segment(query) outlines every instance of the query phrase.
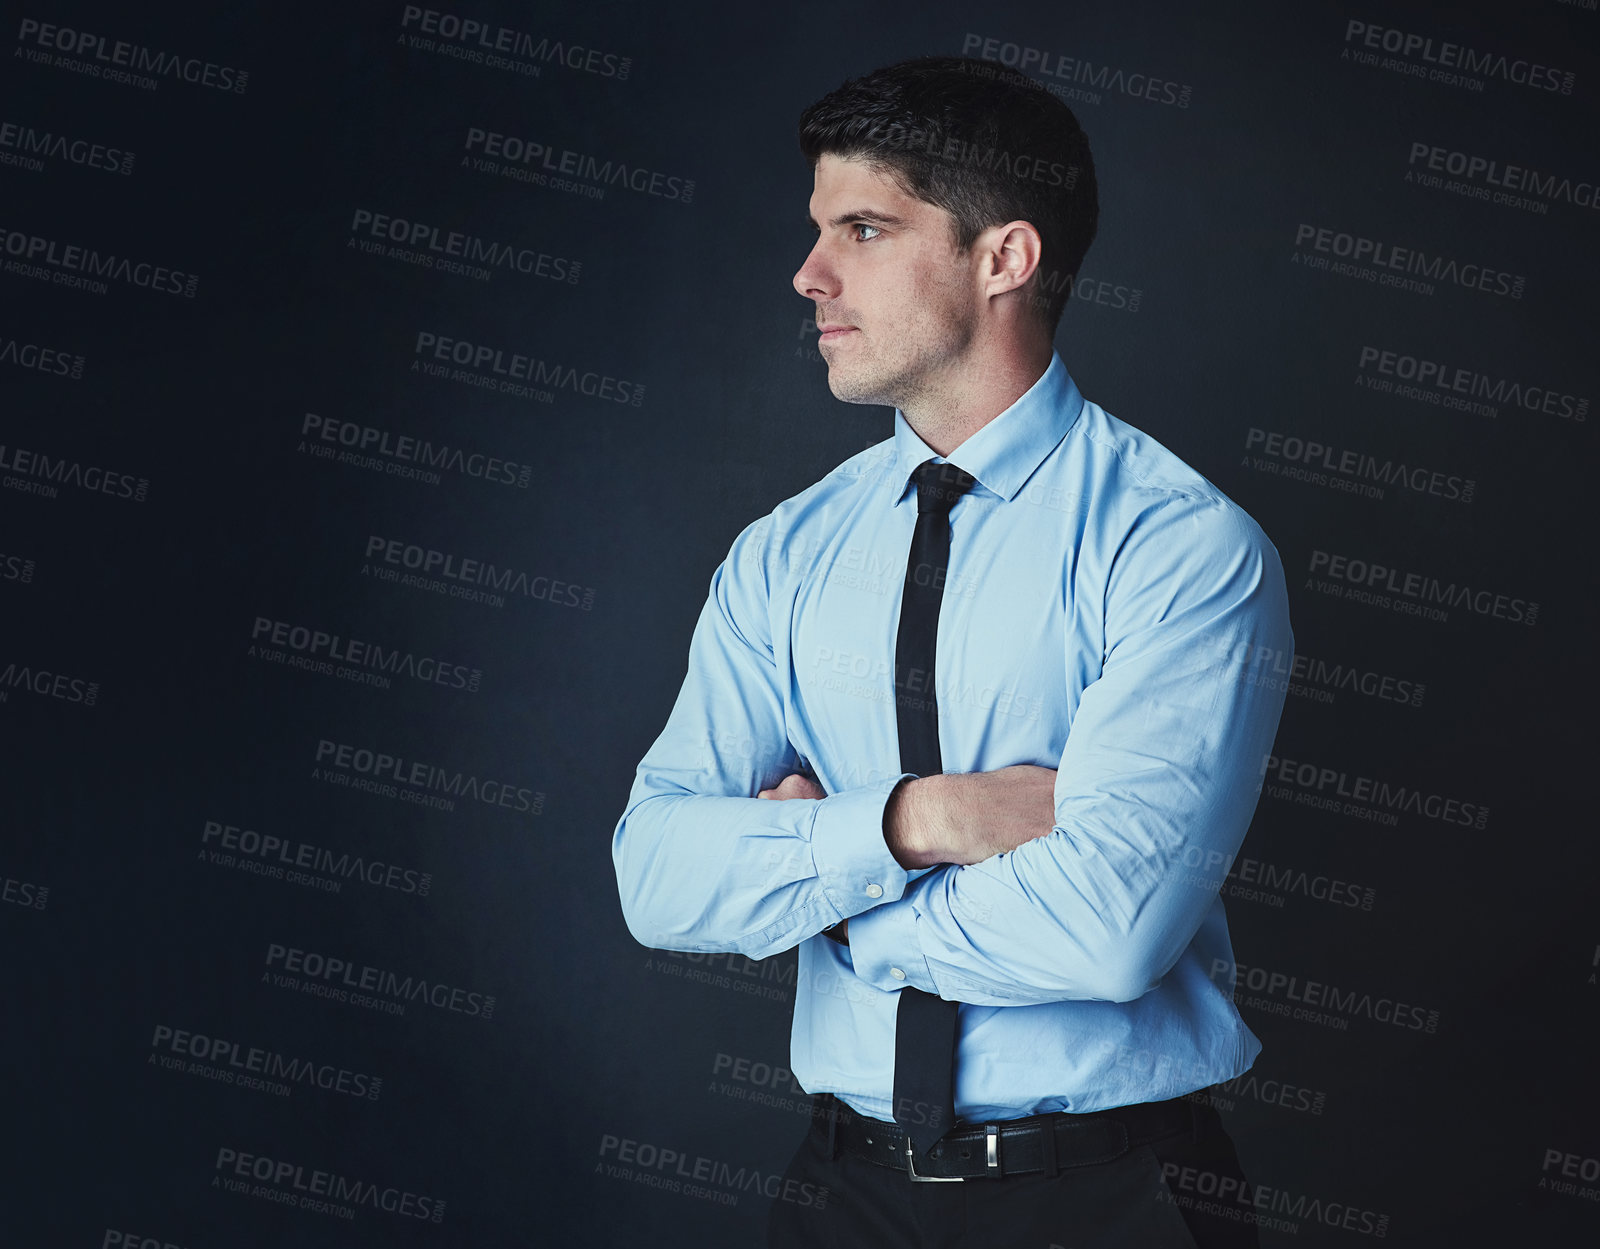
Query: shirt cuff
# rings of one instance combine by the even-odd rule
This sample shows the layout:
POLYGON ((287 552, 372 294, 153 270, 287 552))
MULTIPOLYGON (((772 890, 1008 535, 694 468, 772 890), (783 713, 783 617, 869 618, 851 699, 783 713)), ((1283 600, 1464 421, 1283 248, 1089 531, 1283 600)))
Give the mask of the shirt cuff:
POLYGON ((913 896, 903 898, 893 906, 885 906, 851 919, 848 930, 851 959, 856 976, 881 990, 894 991, 910 986, 939 997, 939 992, 920 946, 916 929, 917 917, 913 896))
POLYGON ((889 851, 883 832, 884 810, 890 793, 903 777, 893 777, 827 797, 817 804, 810 843, 814 867, 826 899, 836 908, 840 919, 855 917, 866 910, 900 898, 909 877, 889 851))

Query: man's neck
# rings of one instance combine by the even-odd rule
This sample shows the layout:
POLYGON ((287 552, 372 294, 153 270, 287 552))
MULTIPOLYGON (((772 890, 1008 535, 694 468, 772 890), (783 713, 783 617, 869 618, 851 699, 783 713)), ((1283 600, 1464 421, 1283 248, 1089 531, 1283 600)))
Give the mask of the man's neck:
POLYGON ((938 455, 947 456, 985 425, 1009 408, 1039 380, 1051 362, 1053 347, 1048 342, 1005 350, 990 350, 950 368, 938 392, 910 398, 898 406, 913 430, 938 455))

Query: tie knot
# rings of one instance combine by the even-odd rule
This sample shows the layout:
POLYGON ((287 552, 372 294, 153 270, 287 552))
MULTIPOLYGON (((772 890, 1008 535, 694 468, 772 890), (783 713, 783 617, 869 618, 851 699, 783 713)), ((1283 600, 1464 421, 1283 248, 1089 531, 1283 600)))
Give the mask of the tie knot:
POLYGON ((934 512, 948 514, 957 500, 977 482, 975 478, 953 464, 927 460, 914 470, 912 476, 917 488, 917 506, 919 514, 934 512))

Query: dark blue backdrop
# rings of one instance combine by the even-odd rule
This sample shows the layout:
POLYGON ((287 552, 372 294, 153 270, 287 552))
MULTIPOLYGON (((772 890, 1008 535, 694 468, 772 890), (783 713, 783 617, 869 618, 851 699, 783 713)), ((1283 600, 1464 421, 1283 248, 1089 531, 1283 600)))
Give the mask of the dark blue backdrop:
POLYGON ((123 6, 7 0, 0 54, 0 917, 7 1086, 4 1241, 21 1245, 745 1245, 757 1243, 770 1185, 804 1129, 806 1099, 785 1073, 794 962, 665 956, 634 945, 621 922, 608 847, 636 762, 665 721, 711 572, 740 527, 891 429, 889 412, 834 402, 791 276, 809 245, 796 114, 845 77, 915 53, 968 53, 1025 65, 1069 98, 1094 143, 1103 218, 1057 342, 1085 394, 1169 444, 1256 516, 1284 555, 1301 653, 1262 804, 1229 888, 1242 1008, 1266 1051, 1223 1104, 1251 1177, 1293 1198, 1263 1244, 1350 1245, 1379 1225, 1391 1243, 1589 1243, 1600 1220, 1594 1036, 1600 951, 1589 756, 1595 621, 1591 545, 1596 49, 1595 6, 1046 4, 568 5, 123 6), (673 1182, 669 1153, 710 1160, 704 1193, 673 1182), (1339 993, 1300 1018, 1309 980, 1339 993), (1359 777, 1382 783, 1384 800, 1349 801, 1359 777))

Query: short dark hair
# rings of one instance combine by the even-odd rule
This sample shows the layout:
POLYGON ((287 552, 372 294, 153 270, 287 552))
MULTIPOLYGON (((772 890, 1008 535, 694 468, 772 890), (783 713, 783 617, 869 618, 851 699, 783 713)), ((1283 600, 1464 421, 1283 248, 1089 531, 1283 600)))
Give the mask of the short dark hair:
POLYGON ((977 59, 942 56, 906 60, 848 81, 803 110, 799 124, 800 148, 813 169, 824 154, 865 160, 882 169, 909 195, 948 211, 954 219, 957 247, 969 249, 983 229, 1012 220, 1028 220, 1040 233, 1043 254, 1030 301, 1052 336, 1071 293, 1071 283, 1095 234, 1098 216, 1097 187, 1088 140, 1072 111, 1043 86, 1018 71, 977 59))

